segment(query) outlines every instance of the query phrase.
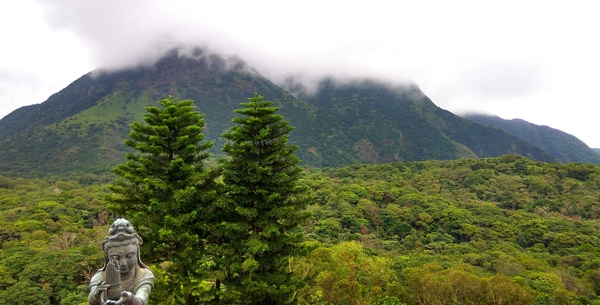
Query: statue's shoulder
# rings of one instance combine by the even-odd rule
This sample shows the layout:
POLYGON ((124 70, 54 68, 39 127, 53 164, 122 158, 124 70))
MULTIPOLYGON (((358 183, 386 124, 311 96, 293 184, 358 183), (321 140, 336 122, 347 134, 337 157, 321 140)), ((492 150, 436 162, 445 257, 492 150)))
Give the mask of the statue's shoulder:
MULTIPOLYGON (((152 271, 148 268, 138 267, 139 268, 136 273, 136 277, 134 286, 132 291, 137 295, 139 294, 139 289, 143 287, 145 287, 149 288, 148 293, 149 295, 149 291, 154 287, 154 276, 152 271)), ((148 297, 147 295, 146 298, 148 297)))
POLYGON ((150 277, 154 277, 154 275, 151 269, 147 267, 140 267, 140 274, 145 277, 152 276, 150 277))
POLYGON ((152 271, 149 268, 145 267, 139 267, 138 271, 136 275, 136 282, 140 285, 145 284, 149 284, 153 287, 154 281, 154 275, 152 271))
POLYGON ((94 274, 90 280, 90 286, 97 284, 102 281, 105 281, 105 274, 104 272, 99 270, 94 274))

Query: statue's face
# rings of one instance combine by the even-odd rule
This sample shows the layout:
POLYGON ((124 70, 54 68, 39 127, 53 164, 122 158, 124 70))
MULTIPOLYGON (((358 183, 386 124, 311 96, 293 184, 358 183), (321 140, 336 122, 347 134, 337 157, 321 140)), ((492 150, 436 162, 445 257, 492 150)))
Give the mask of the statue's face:
POLYGON ((120 245, 122 246, 110 247, 108 250, 108 256, 109 260, 114 260, 118 261, 121 275, 127 275, 131 273, 137 263, 137 245, 133 244, 130 244, 126 246, 120 245))

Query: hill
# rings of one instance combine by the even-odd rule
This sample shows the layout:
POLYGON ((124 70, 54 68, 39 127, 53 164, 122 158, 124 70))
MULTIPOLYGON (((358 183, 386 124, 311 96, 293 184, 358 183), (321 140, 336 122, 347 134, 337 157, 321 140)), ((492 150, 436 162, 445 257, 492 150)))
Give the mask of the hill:
POLYGON ((531 123, 521 119, 506 120, 496 116, 470 114, 464 117, 478 123, 497 128, 535 145, 541 148, 564 163, 574 162, 600 164, 600 154, 575 137, 562 131, 546 126, 542 126, 531 123))
POLYGON ((220 134, 228 128, 235 109, 256 91, 277 102, 286 116, 295 121, 304 121, 310 130, 318 116, 308 116, 313 112, 308 104, 299 101, 259 75, 253 72, 241 62, 198 53, 196 58, 184 57, 174 53, 152 66, 114 72, 93 71, 83 76, 41 104, 21 108, 0 120, 0 145, 2 152, 0 159, 0 170, 22 173, 34 172, 49 173, 60 173, 76 171, 103 173, 124 159, 126 148, 122 143, 130 131, 129 124, 136 120, 141 120, 144 112, 144 106, 153 105, 159 100, 169 95, 181 99, 193 99, 197 107, 205 116, 207 138, 217 142, 219 148, 220 134))
POLYGON ((38 174, 62 174, 68 172, 106 173, 117 163, 123 161, 126 148, 122 143, 129 131, 129 124, 135 120, 141 120, 144 108, 169 95, 181 99, 192 99, 199 110, 205 115, 207 139, 216 142, 212 153, 219 153, 223 143, 219 135, 231 126, 232 110, 256 92, 275 102, 281 113, 297 129, 292 133, 291 142, 299 146, 298 155, 304 164, 316 166, 339 166, 357 163, 373 163, 435 159, 452 159, 466 157, 485 157, 513 153, 544 161, 554 161, 553 157, 537 147, 522 140, 493 128, 483 126, 457 116, 438 107, 415 86, 393 86, 370 80, 360 80, 340 85, 331 80, 324 80, 315 94, 298 99, 254 71, 242 61, 198 52, 192 56, 183 56, 173 52, 152 66, 112 72, 93 71, 83 76, 41 104, 20 108, 0 120, 0 171, 19 175, 38 174))
POLYGON ((324 80, 314 95, 303 97, 311 105, 323 112, 330 111, 334 117, 339 119, 354 150, 364 159, 370 163, 381 163, 395 161, 409 161, 453 159, 469 157, 488 157, 506 154, 519 154, 536 160, 553 161, 554 158, 535 146, 499 130, 481 125, 455 115, 437 106, 415 86, 394 86, 371 80, 360 80, 340 85, 331 80, 324 80))

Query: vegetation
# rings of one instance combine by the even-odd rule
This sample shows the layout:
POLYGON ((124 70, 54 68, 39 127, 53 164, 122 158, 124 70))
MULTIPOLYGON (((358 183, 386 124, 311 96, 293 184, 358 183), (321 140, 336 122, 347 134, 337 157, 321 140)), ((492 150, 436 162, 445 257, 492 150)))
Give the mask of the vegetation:
POLYGON ((257 93, 246 103, 242 103, 243 108, 235 111, 239 116, 233 120, 236 125, 222 136, 229 140, 223 149, 228 157, 221 162, 223 170, 223 180, 226 190, 226 200, 221 228, 224 232, 223 254, 222 259, 227 271, 224 281, 228 299, 224 304, 288 304, 295 300, 295 293, 300 283, 288 267, 290 258, 300 254, 302 237, 298 229, 305 217, 305 209, 307 202, 304 194, 306 190, 297 184, 302 170, 298 166, 299 160, 294 153, 297 147, 288 145, 289 134, 293 129, 281 115, 274 113, 279 110, 257 93))
POLYGON ((399 163, 374 166, 366 165, 316 171, 305 178, 315 199, 309 209, 315 216, 304 230, 320 248, 312 252, 308 262, 311 278, 310 289, 301 294, 306 303, 314 304, 316 300, 344 304, 376 303, 371 297, 393 296, 408 304, 535 304, 566 304, 595 302, 599 291, 596 282, 599 238, 597 210, 600 202, 597 190, 600 182, 599 168, 591 165, 573 164, 563 165, 534 162, 524 157, 510 156, 488 159, 470 159, 440 162, 399 163), (346 259, 345 269, 339 270, 341 258, 346 259), (350 290, 357 296, 344 301, 350 290), (389 269, 393 270, 392 274, 383 273, 389 269), (345 251, 343 256, 335 251, 345 251))
MULTIPOLYGON (((143 123, 133 123, 125 162, 114 169, 119 178, 112 183, 106 176, 90 174, 34 179, 0 176, 0 304, 84 304, 87 294, 87 282, 104 260, 100 245, 114 216, 127 216, 144 239, 142 255, 157 277, 151 301, 155 304, 257 304, 261 303, 340 304, 600 304, 600 168, 594 165, 545 163, 514 155, 480 159, 466 158, 449 161, 394 162, 381 165, 355 165, 337 168, 298 167, 297 147, 288 144, 291 128, 271 103, 256 95, 236 111, 235 125, 223 135, 225 158, 209 167, 208 151, 213 143, 204 141, 205 121, 189 100, 163 99, 158 107, 147 107, 143 123)), ((357 100, 379 100, 340 88, 330 91, 333 109, 344 116, 348 129, 353 121, 366 128, 351 108, 344 108, 339 102, 345 100, 367 108, 357 110, 362 113, 378 113, 357 100)), ((454 139, 465 137, 464 126, 444 115, 432 117, 437 111, 426 99, 408 105, 444 127, 454 139)), ((386 143, 362 138, 360 128, 339 137, 353 140, 361 158, 378 158, 395 150, 375 150, 386 143)), ((457 143, 452 149, 470 156, 468 147, 457 143)), ((349 154, 332 152, 334 157, 353 159, 349 154)), ((478 136, 490 135, 482 128, 478 136)), ((322 152, 316 149, 310 153, 317 156, 322 152)), ((410 95, 410 90, 395 93, 410 95)), ((89 108, 85 114, 99 109, 89 108)))
POLYGON ((138 233, 146 239, 142 249, 151 264, 168 263, 163 276, 169 280, 169 285, 165 285, 167 295, 177 304, 198 304, 198 294, 194 283, 200 282, 207 274, 200 272, 204 257, 202 240, 208 235, 207 227, 209 211, 218 197, 218 188, 215 182, 217 172, 206 169, 204 162, 208 157, 207 151, 213 143, 202 141, 204 137, 202 131, 204 120, 200 113, 194 110, 191 100, 176 100, 169 97, 158 102, 161 107, 151 106, 146 108, 147 112, 144 118, 144 123, 133 122, 130 139, 124 143, 138 152, 125 155, 128 161, 117 166, 114 171, 120 178, 110 188, 113 192, 114 209, 119 215, 123 215, 136 225, 138 233))
MULTIPOLYGON (((308 188, 312 201, 306 209, 311 215, 303 227, 305 244, 313 250, 306 256, 292 259, 289 266, 295 276, 309 284, 296 291, 299 304, 477 304, 600 304, 600 168, 589 164, 561 164, 537 162, 521 157, 508 155, 496 158, 392 163, 383 165, 357 165, 348 167, 323 169, 307 168, 299 184, 308 188)), ((103 198, 109 192, 105 183, 85 184, 75 181, 47 180, 0 177, 0 304, 82 304, 87 292, 86 280, 103 264, 100 243, 108 229, 106 223, 112 217, 103 198)), ((156 289, 167 284, 159 265, 153 265, 158 276, 156 289)))
POLYGON ((122 178, 109 187, 113 192, 114 211, 138 224, 138 233, 150 240, 143 249, 152 263, 161 265, 160 276, 167 285, 152 296, 163 304, 198 304, 205 300, 211 300, 217 303, 282 304, 295 300, 298 279, 293 277, 288 267, 291 256, 298 255, 302 238, 299 229, 306 204, 302 189, 297 184, 301 172, 294 152, 298 148, 287 144, 292 128, 270 103, 257 94, 247 103, 241 103, 244 108, 235 111, 242 116, 232 120, 238 124, 222 136, 230 141, 224 148, 228 158, 221 161, 223 185, 215 182, 218 170, 206 170, 207 150, 213 143, 202 143, 204 122, 202 115, 193 109, 191 100, 180 101, 169 98, 159 101, 160 107, 146 107, 145 123, 134 122, 127 145, 137 151, 126 155, 128 161, 113 170, 122 178))
MULTIPOLYGON (((268 303, 330 304, 600 304, 600 167, 589 164, 574 163, 562 164, 535 161, 506 152, 531 156, 539 160, 552 160, 565 151, 547 151, 494 129, 483 127, 439 109, 416 88, 393 88, 370 80, 341 85, 325 80, 315 95, 298 100, 260 76, 246 72, 245 64, 208 56, 198 60, 171 55, 153 67, 103 74, 96 78, 85 76, 40 105, 23 108, 0 120, 0 169, 5 174, 0 177, 0 304, 85 304, 89 279, 104 262, 100 245, 113 217, 127 216, 144 239, 142 255, 157 277, 151 301, 155 304, 245 304, 268 303), (158 107, 148 107, 142 123, 134 123, 126 146, 118 143, 129 132, 128 123, 143 116, 134 109, 155 99, 159 91, 200 99, 204 114, 196 112, 191 100, 163 99, 158 107), (274 104, 256 95, 238 111, 230 128, 234 102, 255 91, 266 92, 280 103, 274 104), (297 155, 312 166, 339 166, 358 162, 389 163, 381 165, 356 165, 334 168, 299 167, 297 155), (220 163, 209 161, 209 153, 222 146, 225 154, 220 163), (116 167, 117 181, 105 171, 122 160, 123 154, 127 160, 116 167), (281 115, 274 113, 280 110, 297 128, 295 134, 281 115), (46 177, 25 179, 20 174, 46 177), (453 161, 424 161, 449 158, 453 161)), ((578 153, 566 155, 571 161, 586 157, 578 153)))
POLYGON ((502 130, 508 133, 518 137, 543 149, 564 163, 574 162, 600 164, 600 154, 587 146, 584 142, 571 135, 547 126, 539 126, 519 119, 505 120, 496 116, 480 115, 467 115, 466 118, 482 124, 491 126, 502 130))
POLYGON ((108 229, 107 222, 112 216, 107 211, 107 204, 103 199, 109 191, 104 184, 83 185, 75 181, 8 178, 0 175, 0 305, 49 304, 80 304, 87 300, 87 283, 96 269, 100 268, 104 259, 100 245, 108 229))

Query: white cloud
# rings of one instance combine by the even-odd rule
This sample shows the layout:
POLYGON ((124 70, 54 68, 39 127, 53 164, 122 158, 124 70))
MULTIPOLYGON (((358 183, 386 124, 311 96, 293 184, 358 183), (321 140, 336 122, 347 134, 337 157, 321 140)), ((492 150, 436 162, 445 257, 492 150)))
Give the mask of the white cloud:
POLYGON ((8 0, 0 5, 2 27, 13 27, 19 31, 0 30, 2 35, 19 46, 19 50, 0 51, 0 66, 5 73, 0 73, 0 103, 17 103, 14 96, 24 96, 18 103, 36 103, 44 100, 23 91, 59 90, 72 80, 96 66, 115 68, 147 63, 157 59, 167 50, 178 45, 197 45, 227 55, 237 55, 270 79, 281 82, 291 74, 311 80, 326 75, 338 77, 376 77, 396 82, 414 81, 441 107, 456 112, 475 110, 493 113, 508 118, 518 117, 539 124, 545 124, 572 133, 592 146, 600 147, 600 138, 590 131, 598 130, 597 121, 585 109, 600 97, 597 91, 600 47, 595 41, 596 31, 600 26, 593 1, 562 2, 548 1, 369 1, 203 1, 181 0, 54 0, 22 1, 8 0), (7 14, 8 7, 16 9, 7 14))
POLYGON ((0 35, 3 41, 3 46, 0 50, 0 118, 20 106, 31 104, 40 103, 53 93, 61 89, 91 68, 87 62, 86 53, 78 39, 72 32, 60 30, 55 31, 48 28, 44 20, 43 8, 33 1, 13 0, 4 0, 0 6, 0 35))

